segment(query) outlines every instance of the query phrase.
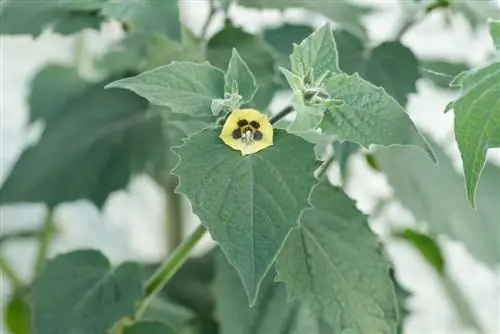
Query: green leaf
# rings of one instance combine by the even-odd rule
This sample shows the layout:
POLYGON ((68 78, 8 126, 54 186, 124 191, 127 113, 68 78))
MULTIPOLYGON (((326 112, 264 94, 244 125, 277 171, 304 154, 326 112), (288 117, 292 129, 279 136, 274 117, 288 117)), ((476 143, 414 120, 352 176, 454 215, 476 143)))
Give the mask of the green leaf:
POLYGON ((305 39, 315 31, 312 27, 305 25, 295 25, 286 23, 281 26, 276 28, 266 29, 263 34, 265 41, 271 46, 279 53, 288 57, 293 51, 293 43, 299 43, 305 39))
POLYGON ((211 104, 213 99, 220 98, 224 96, 224 73, 218 69, 207 63, 200 64, 187 62, 174 62, 169 65, 162 66, 133 77, 122 79, 108 84, 105 88, 121 88, 130 90, 143 97, 155 105, 167 107, 171 108, 173 112, 190 114, 194 116, 209 116, 211 113, 211 104))
POLYGON ((310 200, 313 207, 303 211, 300 220, 300 226, 291 233, 277 259, 278 278, 284 281, 290 295, 303 301, 314 313, 323 317, 332 325, 335 333, 340 333, 344 330, 352 330, 358 333, 394 333, 397 323, 397 314, 395 302, 394 290, 389 274, 390 263, 382 255, 376 235, 371 232, 365 215, 357 209, 355 203, 340 189, 323 182, 313 188, 310 200))
POLYGON ((482 26, 486 23, 488 19, 500 19, 500 9, 497 2, 494 0, 486 0, 482 1, 468 0, 464 0, 462 1, 455 1, 451 2, 451 9, 455 12, 462 14, 469 23, 472 29, 476 30, 482 26))
POLYGON ((363 40, 345 30, 338 30, 333 32, 334 38, 336 42, 338 53, 338 61, 340 70, 348 74, 353 74, 357 72, 364 76, 366 50, 363 40))
POLYGON ((166 150, 162 125, 157 116, 146 112, 148 105, 146 101, 130 92, 114 89, 106 90, 102 88, 110 81, 106 81, 94 84, 88 83, 86 88, 77 95, 70 88, 60 91, 52 91, 58 88, 59 71, 55 71, 51 81, 48 77, 48 72, 42 72, 47 80, 35 80, 37 82, 46 83, 44 87, 36 86, 30 98, 31 102, 42 102, 42 105, 31 105, 32 118, 43 118, 47 120, 45 129, 39 141, 22 152, 0 189, 0 203, 4 204, 21 202, 44 203, 53 208, 58 204, 87 198, 98 206, 102 206, 112 192, 126 187, 131 177, 137 173, 148 172, 154 176, 162 171, 165 165, 166 150), (51 96, 55 100, 54 109, 46 108, 51 96), (70 94, 66 98, 58 93, 70 94))
POLYGON ((375 155, 378 166, 387 177, 396 197, 402 205, 411 211, 416 220, 426 222, 433 233, 443 234, 455 240, 461 241, 474 257, 492 266, 500 262, 500 237, 498 233, 498 205, 500 198, 498 191, 500 187, 500 168, 488 163, 484 170, 482 180, 477 193, 477 209, 474 210, 468 205, 461 176, 455 171, 450 159, 437 144, 431 142, 433 149, 437 156, 439 164, 434 164, 417 152, 396 147, 385 149, 380 149, 375 155))
POLYGON ((262 110, 266 109, 273 97, 278 87, 276 78, 277 74, 275 59, 271 48, 261 37, 250 34, 241 29, 230 24, 226 24, 226 26, 209 40, 207 46, 207 57, 210 63, 223 70, 227 69, 231 58, 233 48, 236 48, 238 52, 245 61, 256 80, 258 88, 252 102, 252 107, 262 110))
POLYGON ((122 334, 175 334, 178 332, 174 332, 171 327, 161 322, 155 321, 140 321, 130 326, 125 328, 122 334))
POLYGON ((262 279, 268 271, 290 230, 298 224, 298 217, 302 209, 307 207, 309 193, 315 182, 313 172, 315 168, 313 145, 300 138, 281 130, 275 130, 273 145, 258 153, 245 156, 224 144, 214 129, 207 129, 193 136, 181 147, 174 151, 180 156, 181 162, 173 172, 180 177, 179 192, 183 193, 191 202, 194 211, 209 231, 212 237, 221 247, 231 263, 235 266, 246 288, 250 303, 254 304, 262 279))
POLYGON ((334 141, 334 151, 336 159, 339 164, 340 175, 342 180, 342 182, 346 183, 348 178, 348 165, 349 161, 353 154, 359 151, 360 147, 358 144, 352 142, 346 141, 334 141))
POLYGON ((39 120, 43 120, 48 123, 54 122, 54 118, 59 117, 68 99, 72 98, 80 94, 87 87, 89 83, 79 76, 75 69, 56 65, 49 65, 41 70, 34 78, 31 83, 31 89, 28 100, 30 108, 30 123, 39 120))
POLYGON ((493 19, 489 24, 490 30, 490 34, 493 40, 495 46, 498 51, 500 51, 500 20, 494 21, 493 19))
POLYGON ((454 125, 455 137, 461 154, 467 194, 472 207, 476 207, 475 200, 475 194, 478 181, 485 163, 487 150, 491 148, 500 147, 500 61, 481 68, 472 70, 464 73, 455 78, 452 84, 461 88, 461 96, 447 107, 447 111, 453 108, 454 114, 454 125))
POLYGON ((293 52, 290 57, 291 67, 293 73, 304 79, 307 73, 311 70, 313 81, 325 75, 333 75, 340 72, 338 65, 338 58, 336 44, 329 24, 326 24, 317 30, 298 45, 294 45, 293 52))
POLYGON ((399 238, 407 241, 413 245, 421 253, 424 258, 433 269, 435 269, 438 274, 444 275, 445 271, 445 264, 443 256, 439 247, 431 237, 427 235, 414 231, 410 229, 406 229, 402 231, 395 233, 395 236, 399 238))
POLYGON ((181 25, 179 17, 178 1, 165 1, 143 0, 141 1, 110 1, 105 4, 102 10, 102 14, 106 16, 128 24, 132 31, 144 32, 151 34, 159 34, 164 35, 174 40, 180 40, 181 36, 181 25))
POLYGON ((343 105, 327 111, 320 126, 324 132, 337 136, 341 139, 357 143, 367 148, 372 144, 385 146, 398 145, 414 146, 425 151, 430 158, 435 161, 435 157, 427 142, 421 135, 404 109, 390 96, 381 88, 373 85, 356 74, 352 75, 340 74, 327 80, 324 85, 325 90, 329 93, 332 98, 344 101, 343 105))
POLYGON ((420 65, 417 58, 410 49, 398 42, 384 42, 372 50, 365 66, 365 73, 363 77, 375 85, 383 87, 385 91, 403 106, 407 104, 408 95, 412 93, 416 93, 416 82, 420 77, 420 65))
POLYGON ((362 20, 364 15, 371 13, 373 9, 371 6, 356 4, 346 0, 313 1, 293 0, 239 0, 239 4, 246 7, 257 8, 261 9, 266 8, 279 9, 284 10, 290 8, 302 8, 311 11, 317 12, 325 16, 334 21, 352 33, 362 38, 366 38, 366 29, 364 28, 362 20))
POLYGON ((3 5, 0 12, 0 19, 2 23, 0 26, 0 34, 5 35, 30 35, 37 37, 44 31, 49 29, 56 33, 64 35, 68 35, 76 33, 86 28, 99 29, 102 22, 102 19, 94 8, 98 6, 98 1, 85 1, 82 5, 78 6, 71 2, 62 2, 58 0, 37 1, 35 2, 27 0, 12 0, 3 5))
POLYGON ((4 310, 5 326, 9 330, 11 334, 31 334, 31 311, 30 306, 27 301, 25 297, 20 294, 14 294, 10 299, 6 305, 4 310))
POLYGON ((246 292, 237 273, 221 252, 217 252, 216 261, 216 278, 214 284, 214 290, 217 306, 216 316, 220 323, 220 334, 268 334, 272 333, 289 334, 328 334, 332 333, 329 326, 315 317, 311 317, 303 305, 297 302, 288 300, 284 283, 274 281, 275 273, 274 268, 268 272, 263 281, 258 297, 254 306, 248 306, 246 292))
POLYGON ((59 334, 76 333, 87 334, 104 333, 118 320, 133 313, 135 305, 143 296, 140 268, 137 264, 128 262, 112 269, 110 263, 101 252, 90 250, 80 250, 60 255, 48 262, 45 270, 36 278, 32 288, 33 312, 34 326, 36 333, 45 334, 59 334))
POLYGON ((257 90, 257 86, 256 81, 253 75, 248 66, 238 53, 236 49, 233 49, 232 54, 225 77, 225 93, 233 93, 233 87, 236 86, 238 94, 242 96, 242 100, 239 102, 243 104, 250 102, 253 98, 257 90))
POLYGON ((470 69, 469 65, 463 62, 455 62, 446 60, 434 59, 427 59, 425 60, 421 60, 421 68, 423 77, 431 80, 433 84, 440 88, 449 89, 456 89, 456 87, 450 87, 450 83, 452 82, 453 78, 461 73, 470 69))
POLYGON ((410 311, 407 306, 407 299, 411 297, 411 293, 401 286, 397 280, 393 269, 391 269, 390 273, 393 284, 395 288, 396 297, 398 308, 399 321, 397 329, 397 334, 404 334, 404 327, 406 318, 410 315, 410 311))

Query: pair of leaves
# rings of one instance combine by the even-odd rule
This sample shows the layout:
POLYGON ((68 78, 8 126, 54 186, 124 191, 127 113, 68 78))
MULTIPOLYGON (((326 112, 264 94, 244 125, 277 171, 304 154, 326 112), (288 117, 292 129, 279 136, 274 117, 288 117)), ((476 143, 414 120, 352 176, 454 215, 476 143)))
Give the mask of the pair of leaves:
POLYGON ((160 2, 152 0, 136 1, 116 1, 96 0, 72 1, 50 0, 43 1, 11 0, 2 9, 1 16, 2 24, 0 28, 0 34, 28 34, 38 37, 45 29, 50 28, 56 33, 67 35, 76 33, 86 28, 99 29, 102 22, 107 19, 114 19, 126 24, 129 29, 134 32, 142 32, 155 35, 160 34, 179 41, 181 33, 181 26, 179 16, 178 1, 164 1, 160 2))
POLYGON ((0 26, 0 34, 14 35, 29 34, 38 37, 45 29, 50 29, 56 33, 67 35, 76 33, 86 28, 99 29, 103 19, 99 13, 100 8, 106 2, 103 0, 88 0, 75 2, 71 1, 50 0, 33 2, 28 0, 10 0, 1 8, 0 17, 2 23, 0 26))
MULTIPOLYGON (((472 206, 476 208, 475 194, 479 179, 486 161, 487 149, 500 147, 500 61, 495 61, 483 67, 464 72, 457 76, 450 85, 461 87, 461 96, 447 107, 447 111, 453 108, 454 114, 455 136, 461 155, 468 198, 472 206)), ((490 26, 493 40, 497 42, 499 38, 498 23, 493 21, 490 26)))
POLYGON ((498 233, 498 205, 500 198, 498 191, 500 187, 500 168, 492 164, 486 164, 477 194, 477 210, 472 209, 468 203, 466 195, 464 191, 462 178, 454 169, 450 159, 436 143, 432 147, 438 158, 440 164, 436 165, 416 152, 395 147, 379 150, 375 156, 376 162, 381 171, 386 174, 388 181, 394 191, 395 196, 405 207, 409 209, 418 221, 425 221, 433 233, 446 235, 463 243, 474 257, 492 266, 500 263, 500 237, 498 233))
POLYGON ((58 66, 49 66, 41 71, 36 77, 33 82, 29 99, 31 121, 41 120, 45 122, 45 129, 39 141, 25 150, 13 167, 0 190, 0 204, 23 202, 42 202, 52 207, 60 203, 83 199, 89 199, 98 206, 102 206, 110 193, 125 187, 132 175, 143 172, 149 172, 155 176, 162 172, 165 162, 164 134, 159 118, 146 111, 148 107, 147 101, 130 92, 114 89, 105 91, 104 86, 108 81, 97 83, 90 83, 83 80, 71 69, 58 66))

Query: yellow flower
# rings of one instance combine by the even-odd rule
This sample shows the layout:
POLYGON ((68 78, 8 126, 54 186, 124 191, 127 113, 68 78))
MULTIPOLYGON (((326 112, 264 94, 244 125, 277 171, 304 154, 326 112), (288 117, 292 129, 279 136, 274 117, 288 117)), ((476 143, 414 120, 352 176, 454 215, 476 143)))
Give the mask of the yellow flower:
POLYGON ((225 123, 221 132, 220 137, 225 144, 236 150, 239 150, 244 155, 255 153, 269 146, 273 145, 273 129, 266 115, 263 114, 253 109, 236 109, 231 112, 225 123))

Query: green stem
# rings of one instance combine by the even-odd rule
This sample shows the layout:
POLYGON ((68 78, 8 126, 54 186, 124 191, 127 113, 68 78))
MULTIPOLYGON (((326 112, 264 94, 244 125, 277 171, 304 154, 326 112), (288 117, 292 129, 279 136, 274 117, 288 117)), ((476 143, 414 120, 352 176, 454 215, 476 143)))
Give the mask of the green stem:
POLYGON ((76 70, 78 74, 82 75, 85 73, 86 57, 86 36, 84 31, 82 31, 75 37, 74 44, 74 65, 76 70))
POLYGON ((6 278, 10 283, 15 291, 20 291, 24 288, 24 284, 21 279, 4 257, 0 256, 0 270, 6 278))
POLYGON ((276 123, 285 117, 289 114, 294 111, 293 106, 289 105, 279 112, 271 117, 270 118, 269 120, 271 124, 275 124, 276 123))
POLYGON ((152 275, 147 281, 145 289, 146 298, 139 307, 135 318, 139 318, 150 302, 156 295, 173 276, 178 270, 187 260, 194 247, 199 242, 206 232, 205 226, 199 225, 193 233, 178 247, 174 251, 167 259, 152 275))
POLYGON ((322 180, 323 177, 326 177, 326 174, 329 169, 333 163, 334 161, 334 155, 332 154, 327 158, 319 168, 317 174, 317 178, 318 180, 322 180))
POLYGON ((215 6, 215 2, 214 0, 210 0, 209 3, 210 9, 209 14, 202 28, 200 35, 200 39, 203 40, 205 39, 211 22, 217 10, 216 10, 215 6))
POLYGON ((167 246, 167 254, 169 254, 179 246, 182 240, 183 234, 183 224, 184 220, 182 206, 182 196, 176 193, 175 190, 178 184, 177 177, 171 176, 166 186, 166 206, 165 229, 165 239, 167 246))
POLYGON ((53 210, 50 208, 46 215, 45 219, 41 228, 39 239, 39 244, 35 266, 35 274, 38 275, 43 269, 46 261, 47 255, 49 248, 50 242, 54 233, 55 228, 55 224, 53 214, 53 210))

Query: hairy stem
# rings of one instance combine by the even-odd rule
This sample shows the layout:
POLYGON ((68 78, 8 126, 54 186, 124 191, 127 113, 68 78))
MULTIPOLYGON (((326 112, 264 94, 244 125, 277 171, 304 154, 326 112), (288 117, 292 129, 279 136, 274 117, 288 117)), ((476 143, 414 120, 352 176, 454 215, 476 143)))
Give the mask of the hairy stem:
POLYGON ((178 184, 178 179, 172 175, 167 182, 166 189, 166 205, 165 228, 165 238, 167 246, 167 254, 169 254, 178 247, 182 240, 183 234, 183 227, 184 219, 182 207, 182 196, 176 193, 175 190, 178 184))
POLYGON ((12 286, 15 291, 19 291, 23 289, 24 285, 21 279, 12 267, 3 256, 0 256, 0 271, 6 278, 12 286))
POLYGON ((147 281, 145 290, 146 298, 139 307, 135 318, 139 318, 150 302, 156 295, 173 276, 178 270, 187 260, 193 249, 196 245, 206 233, 206 228, 200 224, 193 233, 180 245, 173 252, 167 259, 152 275, 147 281))
POLYGON ((293 106, 289 105, 279 112, 271 117, 270 118, 269 120, 271 124, 275 124, 276 123, 285 117, 289 114, 294 111, 293 106))
POLYGON ((48 251, 51 240, 54 233, 55 227, 54 217, 52 208, 47 213, 44 221, 40 231, 39 240, 39 244, 36 261, 35 262, 35 274, 39 274, 43 269, 45 264, 48 251))

